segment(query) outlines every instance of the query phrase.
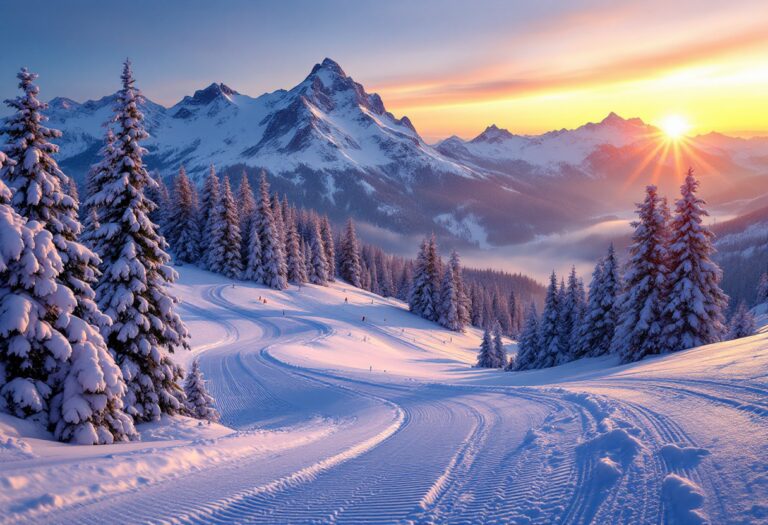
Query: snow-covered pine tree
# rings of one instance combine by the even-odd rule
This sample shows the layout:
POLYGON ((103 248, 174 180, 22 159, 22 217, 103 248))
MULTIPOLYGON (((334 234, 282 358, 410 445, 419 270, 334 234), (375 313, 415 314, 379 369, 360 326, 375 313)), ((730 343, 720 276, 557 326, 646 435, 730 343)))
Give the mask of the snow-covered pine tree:
POLYGON ((147 199, 156 204, 154 209, 149 214, 150 220, 158 226, 160 234, 164 236, 167 235, 167 231, 168 221, 170 217, 169 211, 170 205, 170 192, 163 178, 158 172, 150 174, 153 183, 148 185, 145 191, 147 199))
POLYGON ((259 277, 261 282, 271 288, 281 290, 287 288, 287 270, 283 248, 275 220, 272 213, 269 190, 266 174, 262 170, 259 195, 257 197, 257 209, 254 224, 254 232, 252 236, 252 246, 258 238, 261 243, 261 258, 260 265, 258 265, 253 252, 249 258, 249 265, 245 273, 252 278, 259 277))
POLYGON ((218 422, 221 416, 214 406, 215 401, 206 388, 205 381, 197 359, 195 359, 192 364, 191 370, 189 371, 184 385, 184 389, 186 396, 186 404, 188 412, 194 418, 210 422, 218 422))
POLYGON ((617 324, 611 347, 613 352, 619 355, 623 362, 637 361, 648 355, 660 353, 665 347, 663 335, 664 320, 663 311, 668 271, 666 264, 668 254, 666 244, 667 234, 666 213, 655 186, 651 185, 646 188, 646 196, 643 203, 638 204, 637 209, 639 220, 632 223, 635 229, 629 251, 629 259, 624 277, 624 290, 618 299, 617 324))
POLYGON ((188 331, 176 311, 177 299, 169 294, 168 287, 178 276, 170 266, 165 241, 147 215, 156 205, 145 197, 144 189, 153 182, 145 168, 142 158, 146 151, 139 142, 149 137, 143 127, 143 116, 138 106, 142 94, 135 88, 130 62, 126 60, 121 78, 122 88, 118 94, 114 120, 116 129, 114 169, 99 174, 97 181, 100 191, 93 196, 93 203, 100 208, 101 226, 94 236, 95 245, 102 256, 103 273, 96 290, 100 307, 112 320, 112 325, 104 330, 108 346, 113 351, 128 386, 125 398, 126 411, 137 421, 157 420, 162 413, 174 414, 184 410, 184 395, 179 382, 183 377, 183 370, 171 360, 168 353, 180 349, 188 349, 188 331))
POLYGON ((311 265, 309 269, 309 281, 314 284, 323 285, 327 285, 328 263, 325 250, 323 244, 322 236, 317 218, 313 216, 310 226, 310 235, 309 248, 311 252, 311 265))
POLYGON ((73 314, 100 328, 109 323, 109 319, 103 315, 96 304, 92 287, 98 279, 98 266, 100 261, 97 255, 78 241, 81 230, 78 215, 78 201, 64 190, 70 185, 70 180, 59 168, 52 155, 58 152, 58 147, 49 141, 62 136, 60 131, 47 128, 41 124, 47 119, 42 113, 48 106, 36 99, 40 89, 33 83, 37 76, 23 68, 18 75, 23 95, 5 102, 15 113, 7 118, 0 134, 6 136, 6 156, 17 165, 3 170, 3 176, 13 193, 12 204, 18 213, 28 221, 37 221, 51 234, 64 266, 57 280, 71 290, 78 302, 73 314))
POLYGON ((298 284, 305 283, 308 279, 305 261, 301 251, 301 242, 293 209, 288 209, 286 217, 286 243, 287 255, 286 259, 287 265, 287 277, 289 281, 298 284))
MULTIPOLYGON (((41 113, 47 106, 37 100, 38 88, 34 85, 35 75, 23 69, 18 76, 24 95, 5 102, 17 112, 7 119, 0 133, 7 136, 7 150, 15 167, 2 169, 2 176, 15 190, 13 200, 18 212, 36 227, 42 227, 50 233, 61 266, 54 276, 57 280, 54 303, 49 305, 50 314, 57 316, 55 326, 67 339, 66 357, 62 344, 53 335, 44 344, 49 349, 41 354, 36 338, 19 347, 21 332, 47 328, 40 324, 46 320, 41 316, 24 329, 10 324, 6 332, 18 331, 8 349, 9 354, 17 354, 5 366, 9 382, 3 388, 7 402, 16 413, 47 410, 48 419, 58 439, 93 444, 127 439, 135 434, 129 417, 122 411, 123 379, 99 332, 109 326, 111 320, 98 308, 92 287, 98 279, 99 256, 78 241, 81 230, 78 215, 78 204, 75 183, 63 174, 52 157, 59 149, 48 140, 62 136, 60 132, 41 126, 45 118, 41 113), (24 371, 32 366, 36 369, 37 381, 30 382, 24 371)), ((39 240, 39 259, 45 252, 43 236, 35 234, 39 240)), ((35 256, 23 262, 34 273, 35 256)), ((16 277, 9 275, 9 286, 16 277)), ((12 312, 6 312, 15 323, 12 312)), ((39 273, 45 275, 43 264, 39 273)), ((41 292, 47 287, 41 282, 41 292)), ((26 304, 18 300, 16 306, 26 304)), ((38 337, 46 339, 42 332, 38 337)))
POLYGON ((409 310, 430 321, 438 321, 439 287, 439 271, 440 267, 435 238, 434 235, 423 240, 415 265, 413 281, 409 298, 409 310))
POLYGON ((460 321, 458 309, 459 307, 456 286, 456 282, 453 273, 450 268, 444 273, 440 291, 439 314, 438 323, 452 331, 461 331, 463 327, 460 321))
POLYGON ((561 331, 560 327, 561 317, 561 294, 558 289, 556 273, 553 271, 550 277, 550 282, 547 290, 544 309, 539 324, 539 351, 537 354, 536 360, 532 368, 544 368, 554 366, 558 361, 558 356, 562 349, 561 342, 561 331))
POLYGON ((539 335, 538 316, 536 310, 535 305, 532 301, 528 308, 525 321, 518 343, 518 351, 515 360, 514 370, 526 370, 535 368, 541 348, 539 342, 539 335))
POLYGON ((309 280, 309 276, 311 269, 312 264, 311 259, 311 251, 309 246, 306 240, 302 237, 301 244, 301 251, 304 263, 305 268, 305 272, 307 276, 307 280, 309 280))
POLYGON ((514 290, 511 289, 508 302, 508 308, 510 315, 510 335, 514 336, 519 334, 520 328, 520 322, 518 309, 519 307, 516 295, 514 290))
POLYGON ((200 197, 199 212, 200 248, 200 258, 203 267, 207 267, 209 246, 210 242, 210 229, 213 224, 209 224, 210 220, 210 216, 219 199, 220 187, 220 182, 213 164, 211 164, 208 175, 204 183, 200 197))
POLYGON ((502 295, 497 287, 495 287, 493 293, 492 299, 493 317, 500 325, 503 332, 507 334, 510 333, 510 315, 507 301, 502 295))
POLYGON ((579 338, 577 358, 588 356, 598 356, 608 354, 611 349, 611 343, 615 330, 617 320, 616 311, 616 300, 621 287, 614 247, 611 243, 607 255, 597 263, 593 272, 586 312, 579 338))
MULTIPOLYGON (((284 259, 285 259, 286 247, 286 237, 284 220, 281 203, 277 192, 271 196, 271 208, 275 226, 275 230, 277 233, 277 243, 282 249, 284 259)), ((287 266, 284 261, 284 266, 281 270, 287 280, 287 266)))
POLYGON ((578 351, 578 333, 580 317, 583 313, 583 288, 579 290, 579 280, 573 265, 565 289, 565 294, 562 301, 560 313, 560 329, 561 337, 560 341, 561 347, 558 357, 557 364, 568 362, 576 358, 578 351))
POLYGON ((496 366, 499 368, 506 368, 508 361, 506 350, 505 350, 502 336, 503 330, 500 323, 496 321, 492 329, 493 339, 493 349, 496 359, 496 366))
POLYGON ((476 327, 481 327, 485 325, 483 313, 484 313, 484 300, 482 292, 478 285, 475 284, 472 286, 471 297, 472 304, 471 309, 471 324, 476 327))
POLYGON ((106 346, 101 335, 94 326, 75 316, 70 316, 68 330, 72 352, 59 391, 51 400, 50 423, 55 437, 61 441, 72 442, 83 445, 110 444, 117 441, 127 441, 138 438, 132 417, 124 411, 123 399, 127 390, 122 373, 106 346))
MULTIPOLYGON (((0 178, 0 304, 0 409, 20 417, 34 416, 50 423, 57 439, 84 444, 96 444, 127 440, 136 435, 132 419, 122 411, 122 398, 125 386, 122 376, 96 327, 73 315, 78 303, 69 288, 55 282, 63 266, 51 234, 37 221, 28 223, 8 205, 12 194, 0 178), (52 398, 52 383, 56 391, 52 398)), ((0 152, 0 169, 6 162, 5 155, 0 152)))
POLYGON ((480 368, 497 368, 497 358, 494 347, 491 332, 486 328, 483 333, 483 337, 478 355, 478 360, 476 366, 480 368))
POLYGON ((243 272, 241 257, 241 241, 238 212, 230 187, 229 178, 225 176, 220 189, 219 199, 209 217, 209 223, 211 227, 208 233, 210 237, 208 253, 208 269, 232 279, 240 278, 243 272))
POLYGON ((407 301, 409 296, 412 279, 413 266, 410 260, 404 264, 402 272, 398 286, 398 293, 397 298, 403 301, 407 301))
POLYGON ((196 199, 194 195, 195 190, 182 165, 178 174, 174 179, 170 211, 167 219, 166 238, 174 253, 176 261, 180 263, 194 263, 200 258, 198 216, 199 212, 196 208, 196 199))
POLYGON ((87 176, 86 183, 86 198, 81 209, 81 213, 83 217, 82 233, 80 237, 81 242, 93 250, 93 243, 92 238, 93 234, 100 226, 99 212, 98 207, 92 204, 91 198, 99 189, 96 184, 99 172, 112 169, 115 136, 110 127, 108 128, 105 135, 105 141, 99 153, 100 161, 91 167, 87 176))
POLYGON ((352 218, 348 219, 340 247, 340 266, 339 271, 340 277, 356 287, 361 287, 361 269, 360 262, 359 247, 352 218))
MULTIPOLYGON (((335 267, 336 256, 332 229, 327 214, 321 217, 320 226, 320 230, 325 252, 326 260, 328 264, 328 272, 327 279, 330 283, 335 281, 336 268, 335 267)), ((379 272, 383 269, 379 268, 379 272)))
POLYGON ((240 221, 240 227, 242 246, 241 251, 242 265, 245 270, 247 268, 251 245, 251 236, 253 232, 253 224, 256 208, 256 203, 253 191, 248 178, 246 171, 244 170, 241 176, 238 192, 238 209, 240 221))
POLYGON ((67 315, 73 311, 75 303, 71 290, 57 283, 57 278, 63 269, 63 264, 50 232, 44 229, 42 223, 35 221, 26 222, 10 205, 12 194, 4 182, 15 163, 9 160, 0 152, 0 262, 0 409, 17 417, 36 417, 47 423, 53 376, 66 368, 72 352, 67 330, 59 326, 59 317, 67 315))
POLYGON ((457 310, 457 315, 459 326, 459 330, 463 330, 466 325, 470 323, 470 316, 471 302, 464 282, 459 254, 454 250, 451 254, 447 270, 452 276, 456 292, 457 310))
POLYGON ((731 319, 729 328, 728 339, 731 340, 750 336, 755 334, 756 330, 756 326, 755 317, 749 309, 744 301, 741 301, 738 306, 731 319))
POLYGON ((714 235, 702 221, 708 214, 704 207, 706 203, 696 195, 699 183, 693 173, 693 169, 689 169, 681 189, 681 197, 675 204, 675 215, 671 222, 668 255, 668 293, 664 311, 665 321, 664 334, 667 351, 676 351, 720 341, 726 333, 724 311, 727 307, 728 298, 719 286, 723 273, 711 257, 714 252, 713 241, 714 235))

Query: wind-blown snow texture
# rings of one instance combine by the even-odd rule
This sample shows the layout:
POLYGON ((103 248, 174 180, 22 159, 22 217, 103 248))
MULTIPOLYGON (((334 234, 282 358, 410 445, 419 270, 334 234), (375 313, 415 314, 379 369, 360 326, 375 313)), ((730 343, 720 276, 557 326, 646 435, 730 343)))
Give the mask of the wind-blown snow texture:
POLYGON ((768 333, 619 366, 613 357, 586 359, 551 369, 516 373, 473 368, 481 334, 475 330, 458 335, 408 313, 403 302, 374 296, 341 282, 276 291, 184 266, 173 292, 182 299, 181 311, 192 333, 193 351, 177 356, 190 362, 197 357, 222 418, 221 426, 180 417, 139 425, 142 441, 97 447, 79 447, 57 443, 31 423, 0 415, 0 523, 99 523, 111 515, 126 523, 452 523, 763 523, 768 517, 767 404, 768 333))

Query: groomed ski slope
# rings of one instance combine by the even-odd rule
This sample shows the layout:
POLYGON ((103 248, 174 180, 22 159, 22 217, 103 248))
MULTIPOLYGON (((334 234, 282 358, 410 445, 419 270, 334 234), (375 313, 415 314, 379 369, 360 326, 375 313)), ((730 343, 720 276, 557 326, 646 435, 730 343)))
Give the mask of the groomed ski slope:
POLYGON ((183 299, 181 311, 193 335, 193 352, 178 357, 185 362, 197 355, 223 418, 222 425, 206 425, 183 417, 141 426, 142 442, 96 447, 79 447, 57 443, 31 424, 0 415, 0 523, 628 523, 768 523, 768 334, 617 367, 612 358, 586 360, 549 370, 517 373, 472 369, 480 333, 453 334, 407 313, 401 302, 377 297, 339 282, 327 288, 308 286, 277 292, 184 266, 175 292, 183 299))

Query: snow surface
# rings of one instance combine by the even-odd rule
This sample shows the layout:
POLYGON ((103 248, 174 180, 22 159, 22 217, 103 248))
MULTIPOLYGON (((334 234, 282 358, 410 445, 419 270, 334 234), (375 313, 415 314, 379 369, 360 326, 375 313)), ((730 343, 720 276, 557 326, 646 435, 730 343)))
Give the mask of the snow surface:
POLYGON ((313 286, 277 291, 183 266, 173 292, 182 299, 181 312, 192 333, 193 351, 177 356, 186 365, 197 356, 222 418, 221 426, 178 417, 138 426, 143 441, 88 447, 57 443, 32 423, 0 415, 0 523, 103 523, 108 516, 119 523, 447 523, 767 523, 768 515, 768 333, 621 366, 612 358, 586 359, 553 369, 514 373, 472 368, 481 333, 453 334, 406 312, 400 301, 381 298, 339 282, 326 288, 313 286))

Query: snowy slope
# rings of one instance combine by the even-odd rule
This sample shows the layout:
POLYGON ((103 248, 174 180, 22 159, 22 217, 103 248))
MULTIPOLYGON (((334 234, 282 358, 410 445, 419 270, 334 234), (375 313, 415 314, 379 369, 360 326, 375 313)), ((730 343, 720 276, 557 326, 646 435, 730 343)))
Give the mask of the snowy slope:
POLYGON ((609 358, 585 360, 546 371, 515 373, 472 369, 479 333, 453 334, 407 313, 399 301, 385 300, 337 282, 329 288, 310 286, 278 292, 183 266, 177 287, 193 336, 193 354, 198 355, 223 417, 223 425, 201 426, 183 418, 143 427, 141 443, 94 447, 53 444, 35 427, 5 416, 0 421, 0 523, 102 523, 107 515, 126 523, 442 523, 447 522, 480 523, 761 523, 768 520, 768 397, 768 334, 619 367, 609 358))

